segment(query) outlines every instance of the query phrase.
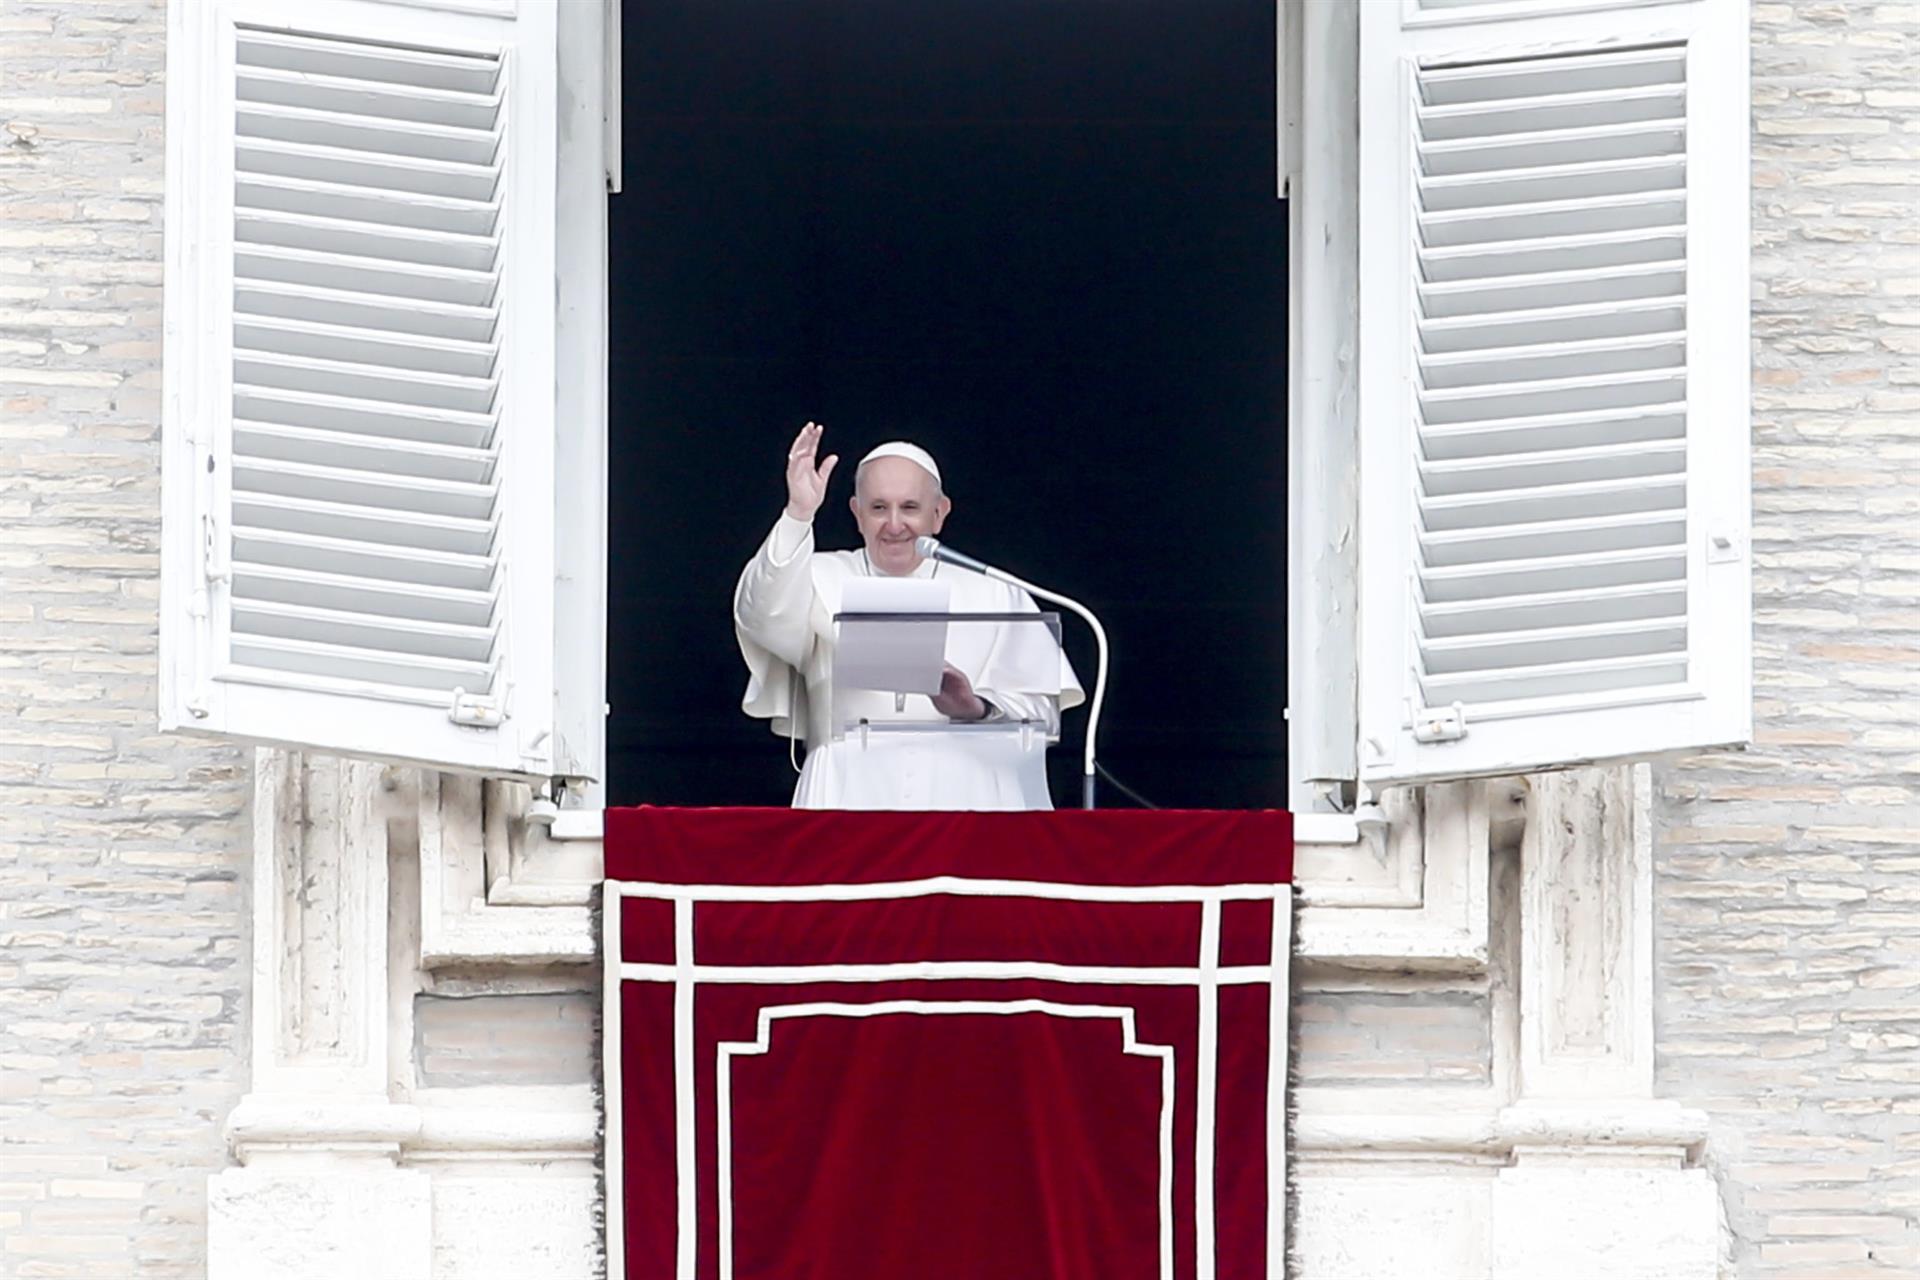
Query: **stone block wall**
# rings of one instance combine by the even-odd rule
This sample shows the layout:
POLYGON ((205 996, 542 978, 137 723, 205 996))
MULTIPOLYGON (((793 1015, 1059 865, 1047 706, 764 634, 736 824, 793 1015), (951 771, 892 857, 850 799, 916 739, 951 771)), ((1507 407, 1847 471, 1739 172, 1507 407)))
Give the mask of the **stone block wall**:
POLYGON ((158 735, 156 681, 165 8, 156 0, 6 0, 0 7, 0 1275, 26 1277, 198 1276, 204 1273, 205 1176, 226 1162, 221 1121, 246 1087, 248 927, 245 753, 158 735))
POLYGON ((1402 1088, 1422 1084, 1482 1088, 1491 1084, 1494 1057, 1491 1000, 1484 975, 1398 975, 1307 971, 1297 977, 1292 1008, 1292 1080, 1302 1086, 1402 1088))
POLYGON ((1751 751, 1685 761, 1657 771, 1658 1084, 1662 1093, 1708 1109, 1715 1120, 1709 1152, 1732 1231, 1733 1274, 1760 1280, 1920 1275, 1920 620, 1920 4, 1756 3, 1753 12, 1753 179, 1756 741, 1751 751))
MULTIPOLYGON (((597 1075, 599 1006, 597 990, 498 994, 423 994, 415 997, 413 1013, 415 1078, 419 1088, 440 1088, 512 1085, 594 1085, 597 1075)), ((550 983, 590 982, 592 975, 553 973, 550 983)), ((452 985, 444 981, 435 985, 442 989, 452 985)))

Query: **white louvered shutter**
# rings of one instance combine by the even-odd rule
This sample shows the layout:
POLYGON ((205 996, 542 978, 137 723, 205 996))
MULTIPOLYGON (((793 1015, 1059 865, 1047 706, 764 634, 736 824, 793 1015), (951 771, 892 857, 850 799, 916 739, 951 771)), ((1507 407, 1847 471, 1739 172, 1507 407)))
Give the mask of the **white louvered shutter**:
POLYGON ((1750 733, 1747 14, 1743 0, 1643 3, 1597 0, 1371 0, 1361 6, 1360 774, 1376 782, 1500 773, 1743 741, 1750 733))
POLYGON ((538 775, 553 772, 555 20, 552 4, 510 0, 195 0, 170 9, 162 694, 163 725, 457 768, 538 775))

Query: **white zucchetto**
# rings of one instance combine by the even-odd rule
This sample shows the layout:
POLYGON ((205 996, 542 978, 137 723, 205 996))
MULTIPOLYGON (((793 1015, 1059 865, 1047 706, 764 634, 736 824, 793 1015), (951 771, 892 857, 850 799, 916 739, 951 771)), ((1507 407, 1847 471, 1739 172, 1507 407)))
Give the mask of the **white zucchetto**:
POLYGON ((870 451, 861 459, 856 471, 875 459, 887 457, 899 457, 914 463, 931 475, 938 485, 943 483, 940 471, 932 456, 924 449, 909 442, 896 440, 881 444, 870 451))

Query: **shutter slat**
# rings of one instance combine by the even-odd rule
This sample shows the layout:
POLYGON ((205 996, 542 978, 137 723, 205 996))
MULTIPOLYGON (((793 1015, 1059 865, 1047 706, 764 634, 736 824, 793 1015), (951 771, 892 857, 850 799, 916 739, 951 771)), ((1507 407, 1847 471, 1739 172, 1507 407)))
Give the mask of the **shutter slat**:
POLYGON ((485 272, 490 281, 498 282, 493 268, 500 249, 500 239, 489 230, 478 233, 457 232, 444 227, 410 227, 334 216, 297 209, 253 209, 236 211, 235 236, 242 246, 250 244, 392 261, 402 266, 439 267, 458 271, 485 272))
POLYGON ((1417 78, 1421 101, 1435 105, 1466 104, 1588 95, 1606 96, 1649 85, 1683 85, 1685 76, 1684 50, 1674 46, 1605 53, 1582 53, 1572 56, 1482 62, 1470 65, 1425 67, 1417 78))
POLYGON ((1688 663, 1684 652, 1545 664, 1424 678, 1420 686, 1429 706, 1445 706, 1458 702, 1475 706, 1481 715, 1495 718, 1511 709, 1524 710, 1526 702, 1546 698, 1571 700, 1581 694, 1640 692, 1635 701, 1650 701, 1688 679, 1688 663))
POLYGON ((500 115, 501 100, 497 91, 486 93, 440 90, 401 84, 382 84, 309 72, 289 72, 261 66, 241 67, 237 75, 237 99, 256 110, 277 106, 396 120, 455 129, 489 130, 500 115))
POLYGON ((253 634, 236 634, 231 643, 232 660, 241 667, 255 667, 265 673, 307 674, 345 683, 367 683, 446 695, 458 690, 474 691, 492 688, 496 668, 491 664, 439 659, 384 650, 369 650, 253 634))
POLYGON ((1424 333, 1453 319, 1468 320, 1476 317, 1569 309, 1579 306, 1628 303, 1636 300, 1684 297, 1686 264, 1680 258, 1649 263, 1547 272, 1530 275, 1506 274, 1495 278, 1475 277, 1463 281, 1423 283, 1419 289, 1424 333))
POLYGON ((1684 119, 1684 89, 1676 83, 1579 93, 1549 93, 1517 98, 1500 98, 1448 104, 1418 105, 1415 110, 1428 155, 1443 153, 1451 146, 1473 147, 1509 137, 1549 139, 1561 134, 1596 133, 1626 125, 1684 119))
POLYGON ((267 104, 255 102, 237 110, 236 125, 241 137, 339 151, 413 157, 429 165, 440 166, 450 161, 463 166, 490 166, 502 143, 497 127, 469 128, 410 121, 400 117, 363 115, 300 104, 267 104))
POLYGON ((1680 579, 1657 589, 1641 583, 1595 589, 1584 588, 1421 606, 1419 623, 1424 634, 1437 639, 1500 633, 1522 632, 1535 628, 1638 619, 1665 618, 1684 619, 1686 608, 1685 582, 1680 579))
POLYGON ((1588 410, 1432 425, 1420 434, 1422 454, 1429 459, 1465 458, 1489 454, 1515 454, 1530 450, 1599 447, 1615 443, 1684 440, 1686 432, 1686 404, 1677 401, 1618 409, 1588 410))
POLYGON ((1423 670, 1435 676, 1459 676, 1524 667, 1612 659, 1630 659, 1647 655, 1684 652, 1686 641, 1686 620, 1683 614, 1677 618, 1658 618, 1541 628, 1525 631, 1437 639, 1423 638, 1420 646, 1423 670))
POLYGON ((1559 165, 1589 165, 1603 162, 1636 160, 1651 154, 1677 154, 1684 146, 1684 123, 1676 119, 1597 128, 1565 129, 1533 134, 1521 134, 1436 145, 1425 154, 1423 172, 1431 179, 1493 174, 1500 171, 1539 168, 1544 160, 1559 165))
POLYGON ((391 368, 238 347, 234 357, 234 376, 249 384, 282 390, 318 394, 331 393, 350 398, 476 414, 491 411, 498 379, 391 368))
POLYGON ((378 439, 317 429, 238 420, 234 424, 235 456, 331 466, 482 484, 494 475, 495 455, 489 450, 378 439))
POLYGON ((1501 528, 1507 525, 1536 523, 1553 518, 1577 519, 1685 509, 1686 476, 1681 474, 1592 481, 1424 498, 1417 505, 1425 529, 1438 532, 1501 528))
POLYGON ((491 554, 464 554, 329 536, 243 526, 234 532, 233 553, 236 563, 278 567, 343 578, 357 578, 434 589, 491 592, 496 578, 496 562, 491 554))
POLYGON ((239 456, 234 463, 234 486, 251 494, 273 495, 482 521, 492 518, 498 488, 490 483, 469 483, 408 474, 272 460, 239 456))
MULTIPOLYGON (((425 159, 413 154, 368 151, 243 137, 236 148, 236 165, 247 179, 279 178, 360 193, 379 192, 378 199, 390 202, 394 193, 408 193, 426 200, 448 202, 432 211, 436 214, 478 205, 491 215, 497 211, 495 200, 500 170, 487 161, 477 164, 425 159)), ((429 143, 423 136, 415 140, 416 149, 429 143)))
POLYGON ((268 494, 236 494, 233 501, 235 531, 251 528, 310 534, 471 556, 486 556, 492 554, 496 529, 494 521, 431 515, 268 494))
POLYGON ((1470 565, 1533 556, 1581 555, 1634 548, 1683 546, 1687 525, 1683 511, 1546 520, 1503 527, 1424 532, 1416 538, 1426 567, 1470 565))
POLYGON ((257 291, 275 285, 305 288, 322 298, 336 293, 349 298, 377 298, 396 302, 402 300, 451 308, 456 312, 483 309, 491 319, 498 313, 494 305, 497 280, 493 272, 472 270, 280 246, 245 244, 236 247, 235 276, 257 291))
POLYGON ((234 410, 237 417, 273 424, 331 430, 425 443, 444 444, 483 449, 491 446, 497 422, 492 413, 471 413, 428 405, 411 405, 333 394, 242 383, 235 388, 234 410))
POLYGON ((1417 188, 1426 226, 1445 225, 1472 211, 1508 213, 1523 205, 1536 217, 1543 211, 1570 209, 1600 199, 1655 195, 1670 200, 1675 192, 1684 197, 1685 155, 1669 154, 1648 157, 1643 154, 1616 160, 1581 162, 1569 154, 1535 149, 1530 154, 1534 164, 1524 168, 1493 168, 1420 178, 1417 188))
POLYGON ((1490 192, 1457 193, 1463 202, 1418 217, 1419 232, 1425 244, 1435 247, 1457 247, 1522 237, 1546 239, 1630 231, 1644 231, 1681 226, 1685 219, 1685 191, 1677 189, 1647 191, 1635 190, 1506 203, 1490 198, 1490 192), (1468 196, 1477 197, 1471 204, 1465 202, 1468 196))
POLYGON ((1653 442, 1631 442, 1565 450, 1545 449, 1520 453, 1497 453, 1421 463, 1418 474, 1424 492, 1434 497, 1492 491, 1514 491, 1553 485, 1683 474, 1687 459, 1684 439, 1653 442))
POLYGON ((1686 337, 1684 331, 1644 335, 1551 341, 1520 346, 1448 351, 1424 357, 1419 364, 1423 384, 1432 389, 1480 388, 1512 383, 1535 383, 1553 378, 1615 374, 1679 368, 1685 363, 1686 337))
POLYGON ((422 89, 490 96, 502 75, 498 57, 433 51, 392 44, 382 44, 243 27, 237 42, 237 60, 242 68, 268 68, 305 75, 323 75, 364 82, 384 90, 390 86, 404 96, 422 89))
POLYGON ((495 634, 490 626, 468 626, 235 597, 232 608, 234 630, 254 636, 374 650, 453 662, 487 663, 491 658, 495 634))
POLYGON ((262 281, 243 275, 236 278, 236 308, 252 316, 336 326, 344 330, 359 328, 473 343, 488 343, 497 327, 497 311, 487 306, 467 306, 400 296, 262 281))
POLYGON ((1684 582, 1687 568, 1685 546, 1673 545, 1612 551, 1540 555, 1451 566, 1429 566, 1420 573, 1418 586, 1428 608, 1471 608, 1533 594, 1583 591, 1604 592, 1620 585, 1639 591, 1663 583, 1684 582))
POLYGON ((1685 313, 1684 298, 1677 294, 1663 297, 1485 312, 1476 315, 1429 319, 1419 325, 1422 348, 1432 353, 1475 351, 1493 347, 1535 345, 1674 332, 1684 337, 1685 313))
POLYGON ((261 602, 305 605, 342 612, 358 612, 394 619, 408 619, 483 629, 493 621, 497 600, 490 591, 452 589, 415 582, 398 583, 346 574, 337 574, 236 560, 233 567, 233 589, 235 598, 261 602))
POLYGON ((1524 226, 1513 229, 1519 238, 1453 246, 1431 246, 1419 256, 1422 279, 1428 283, 1511 287, 1512 281, 1501 277, 1528 277, 1561 272, 1598 272, 1604 269, 1670 263, 1685 256, 1686 231, 1675 210, 1670 224, 1573 235, 1534 236, 1525 234, 1537 229, 1524 226))
MULTIPOLYGON (((442 374, 490 385, 498 349, 489 341, 470 341, 445 337, 431 331, 438 327, 439 316, 423 316, 409 329, 376 329, 253 313, 235 322, 235 345, 244 351, 303 357, 333 365, 360 365, 428 374, 442 374)), ((236 285, 236 298, 247 296, 243 287, 236 285)))
POLYGON ((236 197, 250 209, 321 216, 342 220, 436 232, 450 231, 469 236, 491 235, 498 222, 498 201, 462 198, 258 172, 244 172, 236 178, 236 197))
POLYGON ((1587 376, 1421 391, 1418 398, 1423 418, 1431 424, 1456 424, 1501 418, 1640 407, 1685 399, 1685 370, 1659 370, 1587 376))

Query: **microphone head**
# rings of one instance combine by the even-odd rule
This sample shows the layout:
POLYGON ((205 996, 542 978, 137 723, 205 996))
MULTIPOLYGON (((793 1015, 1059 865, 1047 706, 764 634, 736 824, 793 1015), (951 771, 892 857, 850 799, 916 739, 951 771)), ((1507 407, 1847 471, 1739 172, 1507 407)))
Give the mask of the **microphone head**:
POLYGON ((928 559, 937 558, 941 547, 939 540, 931 536, 923 535, 916 538, 914 546, 917 554, 923 558, 928 559))

